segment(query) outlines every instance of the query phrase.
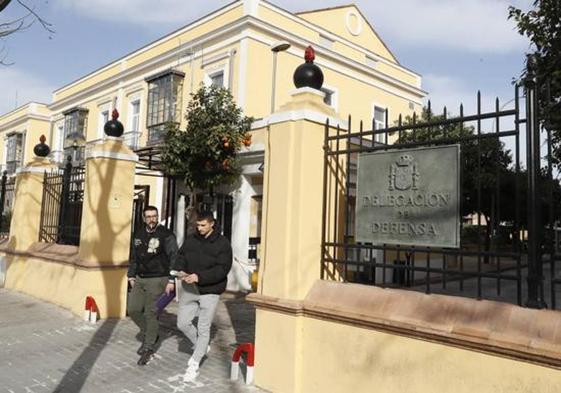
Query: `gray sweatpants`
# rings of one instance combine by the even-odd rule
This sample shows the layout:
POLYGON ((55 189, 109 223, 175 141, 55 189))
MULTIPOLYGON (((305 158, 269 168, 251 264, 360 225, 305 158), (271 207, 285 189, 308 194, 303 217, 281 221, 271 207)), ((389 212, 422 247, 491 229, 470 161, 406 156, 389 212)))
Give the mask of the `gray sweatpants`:
POLYGON ((194 345, 194 351, 191 359, 199 364, 206 352, 210 339, 210 329, 216 310, 219 299, 219 295, 211 294, 200 295, 196 286, 182 282, 178 289, 179 306, 177 320, 177 326, 194 345), (198 323, 196 328, 193 324, 193 320, 198 313, 198 323))

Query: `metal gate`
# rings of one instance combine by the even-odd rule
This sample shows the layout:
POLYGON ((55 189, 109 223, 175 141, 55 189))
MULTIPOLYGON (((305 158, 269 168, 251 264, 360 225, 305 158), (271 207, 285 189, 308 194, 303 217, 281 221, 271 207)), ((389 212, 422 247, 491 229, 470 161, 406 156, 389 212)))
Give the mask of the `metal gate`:
MULTIPOLYGON (((550 131, 540 129, 537 113, 536 84, 529 83, 523 88, 516 85, 512 109, 507 109, 496 99, 494 111, 482 112, 481 96, 478 92, 476 114, 466 115, 461 105, 458 117, 450 117, 445 107, 441 115, 434 115, 429 103, 422 116, 399 117, 395 124, 377 129, 375 121, 368 130, 362 122, 353 130, 351 117, 346 131, 326 125, 324 147, 324 173, 321 276, 326 279, 416 290, 420 291, 503 301, 536 308, 555 307, 561 301, 559 290, 561 272, 556 262, 561 258, 556 245, 561 189, 553 174, 550 131), (461 219, 459 248, 428 247, 398 244, 373 244, 357 242, 355 238, 357 161, 358 155, 365 153, 398 151, 416 147, 429 147, 460 144, 460 199, 461 219)), ((372 176, 386 176, 386 173, 372 173, 372 176)))
POLYGON ((51 172, 45 172, 43 184, 43 194, 41 215, 39 237, 39 241, 62 244, 73 245, 79 245, 84 191, 85 167, 73 167, 69 161, 63 170, 55 170, 51 172))
POLYGON ((15 193, 15 176, 8 177, 5 170, 1 178, 0 187, 0 239, 4 239, 9 237, 13 205, 15 193))

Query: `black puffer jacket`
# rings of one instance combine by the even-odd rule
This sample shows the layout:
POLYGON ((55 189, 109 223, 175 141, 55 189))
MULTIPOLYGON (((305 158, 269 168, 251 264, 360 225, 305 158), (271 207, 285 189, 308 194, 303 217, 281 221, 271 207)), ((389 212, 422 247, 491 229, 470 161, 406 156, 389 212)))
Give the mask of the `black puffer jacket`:
POLYGON ((197 233, 187 237, 179 251, 177 261, 177 270, 181 270, 187 273, 193 273, 197 274, 199 279, 198 286, 200 294, 220 294, 225 291, 227 283, 227 276, 232 264, 232 249, 228 240, 216 230, 206 238, 197 233))

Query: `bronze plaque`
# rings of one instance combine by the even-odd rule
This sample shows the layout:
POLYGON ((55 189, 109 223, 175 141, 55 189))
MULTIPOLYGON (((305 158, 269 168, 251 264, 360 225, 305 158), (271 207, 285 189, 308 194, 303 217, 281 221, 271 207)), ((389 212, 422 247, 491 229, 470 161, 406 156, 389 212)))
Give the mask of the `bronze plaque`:
POLYGON ((448 145, 443 146, 364 153, 358 156, 358 166, 356 208, 356 241, 377 244, 395 244, 458 248, 460 244, 460 145, 448 145))

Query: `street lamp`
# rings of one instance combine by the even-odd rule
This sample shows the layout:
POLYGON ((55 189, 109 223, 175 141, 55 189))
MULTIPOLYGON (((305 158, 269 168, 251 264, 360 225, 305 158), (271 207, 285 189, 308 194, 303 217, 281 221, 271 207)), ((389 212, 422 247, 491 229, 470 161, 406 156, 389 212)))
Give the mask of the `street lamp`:
POLYGON ((285 41, 279 41, 271 44, 271 50, 273 53, 273 66, 272 83, 271 104, 271 108, 270 112, 273 113, 275 108, 275 96, 276 80, 277 58, 278 52, 285 51, 289 49, 291 45, 285 41))

